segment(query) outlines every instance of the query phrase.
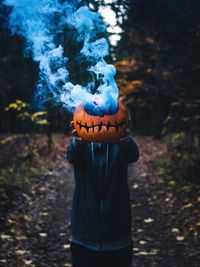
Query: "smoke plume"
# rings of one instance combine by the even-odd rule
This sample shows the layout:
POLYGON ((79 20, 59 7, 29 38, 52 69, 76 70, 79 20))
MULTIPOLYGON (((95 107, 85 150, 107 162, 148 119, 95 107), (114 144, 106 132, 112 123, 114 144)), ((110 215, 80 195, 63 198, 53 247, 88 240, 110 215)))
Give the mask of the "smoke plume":
MULTIPOLYGON (((38 0, 4 0, 3 4, 12 8, 9 18, 9 27, 12 33, 22 36, 26 40, 25 49, 25 55, 31 55, 34 61, 38 62, 39 68, 39 79, 36 90, 36 93, 43 102, 49 93, 56 103, 60 103, 72 113, 79 104, 84 105, 88 112, 95 115, 115 113, 117 107, 118 89, 114 77, 116 72, 114 66, 106 63, 104 59, 109 53, 109 47, 106 39, 102 38, 98 39, 98 36, 106 32, 106 27, 99 14, 90 10, 87 6, 80 7, 80 1, 38 0), (87 85, 73 84, 69 79, 68 62, 68 58, 64 56, 64 50, 61 44, 58 43, 59 37, 67 29, 76 32, 77 39, 76 42, 81 44, 80 55, 91 64, 87 70, 94 74, 99 82, 99 85, 94 94, 91 88, 95 86, 93 81, 89 81, 87 85)), ((69 52, 65 50, 65 55, 69 52)))

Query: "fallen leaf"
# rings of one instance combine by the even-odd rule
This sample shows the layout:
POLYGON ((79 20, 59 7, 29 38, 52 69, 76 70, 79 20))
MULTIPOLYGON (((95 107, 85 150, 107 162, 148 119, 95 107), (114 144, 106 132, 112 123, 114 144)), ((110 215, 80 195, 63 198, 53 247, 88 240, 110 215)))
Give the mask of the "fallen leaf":
POLYGON ((66 249, 70 249, 70 245, 69 244, 65 244, 62 246, 66 249))
POLYGON ((193 204, 191 203, 189 203, 187 204, 182 207, 181 206, 181 210, 193 207, 193 204))
POLYGON ((139 175, 142 177, 146 177, 148 175, 147 172, 143 172, 139 175))
POLYGON ((179 233, 179 229, 177 228, 172 228, 171 232, 172 231, 174 233, 179 233))
POLYGON ((31 221, 31 217, 29 215, 25 214, 23 217, 25 221, 29 221, 27 222, 31 221))
POLYGON ((138 242, 142 245, 146 244, 147 242, 143 240, 141 240, 138 242))
POLYGON ((45 192, 46 190, 47 189, 43 186, 42 185, 39 189, 40 192, 45 192))
POLYGON ((67 234, 65 233, 60 233, 60 236, 65 236, 67 234))
POLYGON ((154 219, 150 218, 146 218, 148 219, 144 219, 145 224, 146 223, 150 223, 154 222, 154 219))
POLYGON ((5 240, 6 239, 10 239, 12 237, 10 235, 2 234, 1 233, 1 237, 0 235, 1 239, 5 240))
POLYGON ((42 237, 47 237, 47 233, 40 233, 38 234, 42 237))
POLYGON ((15 223, 16 225, 17 222, 9 218, 8 219, 8 223, 11 224, 15 223))
POLYGON ((194 236, 198 236, 198 232, 194 232, 193 234, 194 236))
POLYGON ((195 228, 193 227, 189 227, 188 231, 191 232, 195 230, 195 228))
POLYGON ((141 251, 140 250, 139 255, 146 256, 150 255, 149 254, 149 253, 145 251, 141 251))
POLYGON ((157 255, 157 254, 159 250, 155 248, 151 249, 151 251, 149 253, 149 255, 157 255))
POLYGON ((24 260, 25 265, 31 265, 33 261, 31 260, 24 260))
POLYGON ((26 240, 28 238, 25 236, 16 236, 16 240, 21 241, 22 240, 26 240))
POLYGON ((141 203, 135 203, 137 204, 132 204, 132 207, 138 207, 142 206, 141 203))
POLYGON ((49 213, 47 212, 41 212, 39 213, 40 215, 45 217, 49 215, 49 213))
POLYGON ((138 188, 138 184, 134 184, 132 187, 133 189, 137 189, 138 188))
POLYGON ((168 185, 171 186, 175 186, 176 184, 177 183, 173 180, 172 180, 168 182, 168 185))
POLYGON ((191 191, 192 187, 193 186, 186 186, 182 187, 182 191, 183 190, 188 192, 191 191))
POLYGON ((10 232, 13 233, 17 232, 16 231, 16 229, 17 228, 14 227, 10 228, 10 232))
POLYGON ((24 250, 17 250, 14 252, 18 255, 23 255, 27 252, 24 250))
POLYGON ((140 233, 144 231, 143 229, 137 229, 137 233, 140 233))
POLYGON ((176 239, 178 241, 184 241, 185 240, 185 236, 177 236, 176 239))

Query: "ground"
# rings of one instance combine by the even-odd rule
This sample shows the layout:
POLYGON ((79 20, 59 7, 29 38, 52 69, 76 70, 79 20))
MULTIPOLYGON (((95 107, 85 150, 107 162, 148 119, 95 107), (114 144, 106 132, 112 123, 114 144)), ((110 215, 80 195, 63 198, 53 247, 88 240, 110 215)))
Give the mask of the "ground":
MULTIPOLYGON (((200 267, 200 240, 199 236, 200 222, 200 215, 199 211, 200 199, 200 185, 182 181, 177 182, 172 178, 167 180, 163 179, 162 174, 156 175, 154 169, 154 160, 166 151, 164 140, 155 140, 150 137, 134 137, 140 149, 140 160, 136 163, 129 166, 129 181, 131 200, 133 222, 132 231, 132 236, 134 241, 133 256, 133 267, 200 267)), ((48 158, 43 159, 46 167, 43 173, 43 179, 39 180, 28 189, 21 190, 16 196, 10 208, 3 211, 1 215, 0 258, 0 266, 13 267, 21 267, 25 266, 36 267, 67 267, 71 266, 70 254, 70 248, 68 239, 70 234, 70 221, 69 217, 74 185, 72 166, 66 161, 66 148, 70 138, 62 135, 57 135, 54 139, 54 147, 48 154, 48 158)))

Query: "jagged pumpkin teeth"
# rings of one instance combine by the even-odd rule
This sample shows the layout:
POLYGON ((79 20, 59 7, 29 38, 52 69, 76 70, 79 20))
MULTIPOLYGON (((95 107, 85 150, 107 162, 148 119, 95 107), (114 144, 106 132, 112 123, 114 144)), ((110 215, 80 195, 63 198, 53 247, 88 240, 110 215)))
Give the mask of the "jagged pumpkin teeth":
POLYGON ((110 123, 109 122, 106 126, 107 130, 108 133, 110 127, 110 123))
POLYGON ((102 125, 103 126, 101 121, 98 127, 98 128, 99 133, 102 129, 102 125))
POLYGON ((125 135, 128 124, 127 121, 128 116, 125 108, 122 103, 118 100, 118 110, 113 115, 101 114, 104 116, 99 116, 91 115, 85 111, 83 106, 79 106, 75 111, 73 120, 76 122, 74 126, 77 131, 78 135, 86 141, 91 142, 116 142, 117 140, 125 135))

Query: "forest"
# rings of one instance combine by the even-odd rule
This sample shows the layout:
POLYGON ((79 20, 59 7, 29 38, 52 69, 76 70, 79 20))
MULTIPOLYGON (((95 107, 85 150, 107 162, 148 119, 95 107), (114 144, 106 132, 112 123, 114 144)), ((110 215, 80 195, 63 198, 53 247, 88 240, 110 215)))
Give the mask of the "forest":
MULTIPOLYGON (((117 69, 115 78, 119 91, 119 98, 127 108, 130 119, 130 131, 140 150, 140 157, 137 163, 131 165, 129 169, 129 184, 133 217, 132 236, 134 241, 132 266, 199 267, 200 263, 200 183, 199 179, 200 163, 200 114, 199 110, 200 100, 200 2, 196 0, 82 0, 75 7, 88 6, 92 12, 99 12, 106 25, 107 29, 103 36, 108 41, 110 54, 104 58, 117 69)), ((0 266, 15 267, 71 266, 69 238, 70 232, 70 208, 74 190, 73 169, 66 159, 66 149, 72 137, 70 123, 74 115, 54 99, 52 93, 48 91, 43 95, 38 95, 36 89, 40 74, 39 65, 25 49, 27 40, 23 36, 13 33, 9 26, 9 18, 12 7, 1 2, 0 7, 0 266)), ((68 57, 68 68, 71 81, 75 84, 86 84, 91 77, 88 73, 88 63, 77 54, 84 44, 77 41, 77 34, 70 28, 57 36, 56 45, 61 44, 64 49, 64 55, 68 57)), ((55 14, 55 25, 59 24, 58 18, 55 14)), ((63 3, 71 1, 59 0, 63 3)))

